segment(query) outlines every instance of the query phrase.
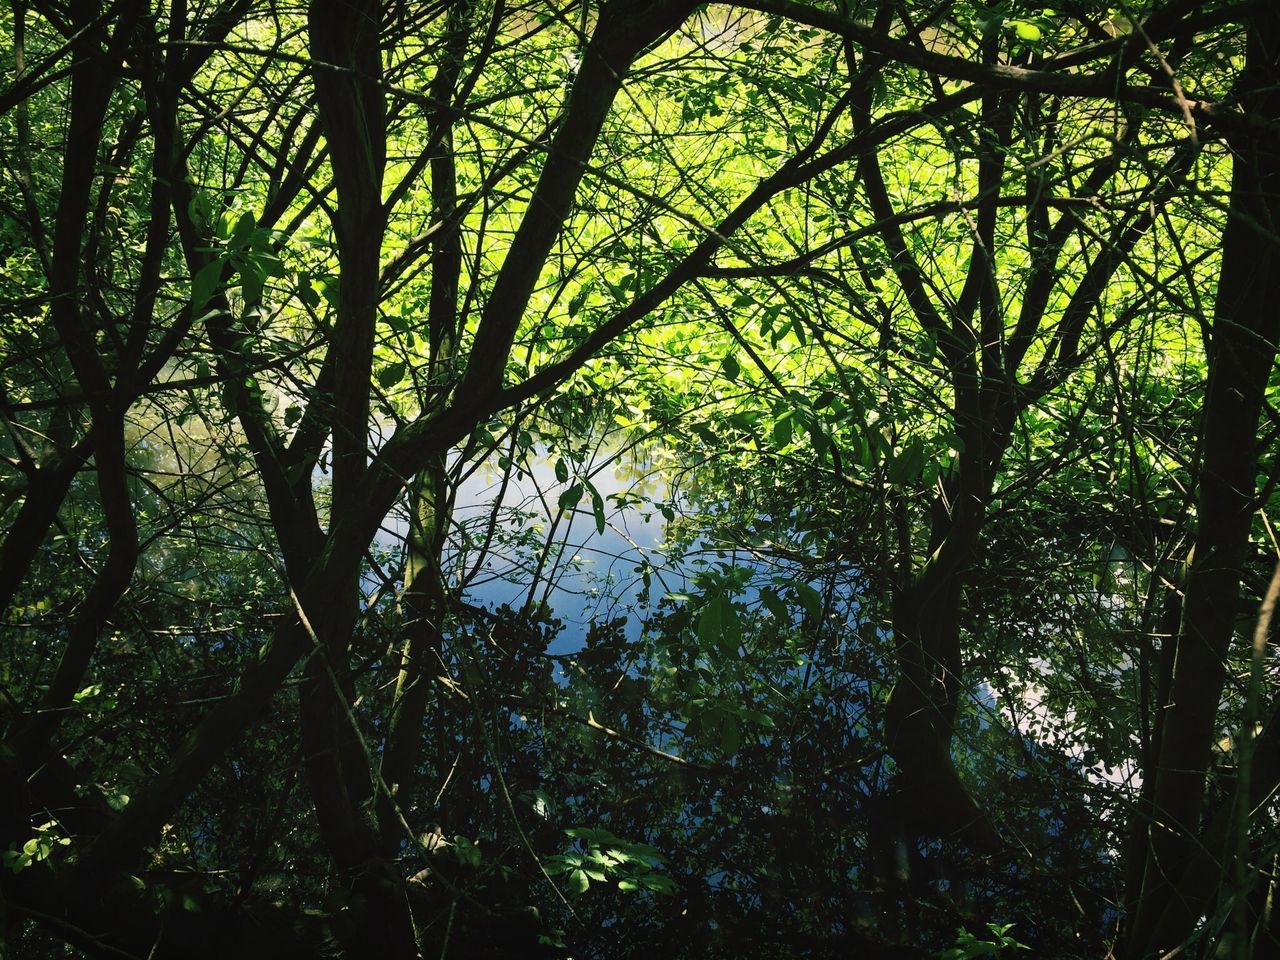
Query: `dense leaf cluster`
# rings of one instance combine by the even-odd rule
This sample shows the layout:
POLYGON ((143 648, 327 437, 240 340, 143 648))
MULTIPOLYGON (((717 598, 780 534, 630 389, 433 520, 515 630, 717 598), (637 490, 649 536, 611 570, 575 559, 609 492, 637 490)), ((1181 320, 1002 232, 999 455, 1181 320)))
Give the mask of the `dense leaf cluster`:
POLYGON ((1280 741, 1272 619, 1277 596, 1275 357, 1280 321, 1280 16, 1270 3, 834 2, 253 0, 13 0, 0 15, 0 455, 0 951, 19 957, 948 957, 1263 957, 1274 951, 1280 741))

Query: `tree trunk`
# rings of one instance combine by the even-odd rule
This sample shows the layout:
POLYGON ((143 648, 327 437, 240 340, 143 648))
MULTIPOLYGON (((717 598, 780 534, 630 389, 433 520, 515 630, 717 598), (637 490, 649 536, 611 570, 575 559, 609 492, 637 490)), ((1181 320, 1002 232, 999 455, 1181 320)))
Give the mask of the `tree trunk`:
MULTIPOLYGON (((1189 895, 1188 885, 1204 879, 1187 873, 1200 842, 1200 818, 1226 669, 1225 660, 1236 628, 1242 567, 1246 558, 1255 503, 1258 422, 1280 335, 1280 233, 1280 147, 1270 132, 1236 133, 1231 137, 1235 155, 1212 340, 1207 349, 1209 371, 1202 432, 1203 450, 1198 502, 1198 534, 1188 578, 1181 628, 1177 641, 1169 707, 1165 715, 1152 800, 1153 821, 1147 829, 1147 862, 1137 910, 1129 932, 1129 956, 1135 960, 1174 948, 1192 934, 1203 910, 1199 900, 1189 895)), ((1246 67, 1240 82, 1242 104, 1249 112, 1274 123, 1280 116, 1280 9, 1267 4, 1255 12, 1250 26, 1246 67)))
POLYGON ((424 717, 435 685, 434 679, 443 669, 443 622, 447 607, 441 557, 450 517, 443 455, 439 455, 418 475, 406 552, 405 586, 402 600, 403 622, 403 642, 381 774, 391 796, 379 796, 379 824, 384 850, 393 855, 403 834, 394 805, 403 801, 406 786, 413 778, 421 751, 424 717))

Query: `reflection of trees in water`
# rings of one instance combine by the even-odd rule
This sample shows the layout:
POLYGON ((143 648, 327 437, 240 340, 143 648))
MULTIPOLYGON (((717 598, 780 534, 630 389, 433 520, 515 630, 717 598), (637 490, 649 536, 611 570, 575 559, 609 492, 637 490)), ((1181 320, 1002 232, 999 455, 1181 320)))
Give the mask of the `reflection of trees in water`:
POLYGON ((1172 4, 1133 20, 1107 12, 753 3, 754 11, 659 0, 559 6, 314 0, 306 12, 242 0, 210 7, 16 3, 0 30, 15 71, 0 100, 7 177, 0 185, 0 325, 1 620, 0 885, 16 949, 146 957, 603 955, 918 955, 993 934, 1006 919, 1044 955, 1159 954, 1178 949, 1237 953, 1268 923, 1278 720, 1267 716, 1266 624, 1245 665, 1238 652, 1270 573, 1267 399, 1276 337, 1276 19, 1266 4, 1172 4), (1129 787, 1096 773, 1135 770, 1129 787))

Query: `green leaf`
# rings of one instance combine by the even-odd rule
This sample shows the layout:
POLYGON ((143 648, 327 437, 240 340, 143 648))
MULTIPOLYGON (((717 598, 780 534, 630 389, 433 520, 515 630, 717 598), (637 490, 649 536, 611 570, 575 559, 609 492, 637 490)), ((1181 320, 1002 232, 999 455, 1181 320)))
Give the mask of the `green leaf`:
POLYGON ((606 528, 606 520, 603 497, 592 483, 588 479, 583 481, 590 494, 592 502, 592 508, 595 520, 598 534, 603 534, 606 528))
POLYGON ((251 304, 261 300, 265 277, 257 261, 246 259, 239 268, 242 296, 246 304, 251 304))
POLYGON ((220 280, 223 265, 220 260, 216 259, 200 269, 193 279, 191 291, 191 312, 194 317, 198 317, 202 312, 212 296, 220 280))
POLYGON ((209 224, 211 213, 211 205, 207 195, 199 190, 193 190, 187 211, 190 219, 199 227, 203 228, 209 224))
POLYGON ((561 510, 566 510, 574 508, 580 501, 583 495, 584 489, 582 483, 576 482, 563 492, 559 498, 558 503, 561 510))
POLYGON ((568 881, 571 892, 578 894, 586 892, 590 885, 590 880, 587 874, 584 870, 578 869, 572 871, 569 875, 568 881))
POLYGON ((380 371, 377 376, 377 380, 380 386, 385 389, 391 388, 403 380, 407 369, 407 362, 402 360, 391 364, 380 371))
POLYGON ((527 792, 524 796, 528 799, 535 814, 543 819, 550 819, 554 804, 552 798, 544 791, 535 789, 527 792))
POLYGON ((760 592, 760 600, 769 612, 780 622, 785 622, 789 620, 788 611, 786 605, 777 592, 771 588, 765 587, 760 592))
POLYGON ((722 607, 721 617, 722 623, 720 635, 720 650, 727 655, 732 655, 736 653, 741 640, 741 626, 736 608, 729 598, 722 596, 718 601, 722 607))
POLYGON ((238 218, 227 239, 228 247, 234 250, 243 249, 248 243, 256 224, 256 218, 252 211, 247 211, 238 218))
POLYGON ((721 727, 720 735, 722 752, 726 757, 730 757, 737 753, 741 743, 741 734, 739 725, 736 719, 732 717, 726 717, 721 727))
POLYGON ((721 598, 717 597, 704 606, 700 614, 697 626, 697 637, 703 644, 708 646, 719 643, 723 630, 723 621, 721 604, 718 602, 721 598))
POLYGON ((1011 22, 1019 39, 1025 42, 1032 43, 1042 40, 1042 31, 1036 24, 1026 21, 1017 20, 1011 22))
POLYGON ((482 851, 477 841, 468 839, 460 836, 455 836, 453 845, 451 848, 460 863, 474 867, 481 865, 483 857, 482 851))
POLYGON ((773 439, 775 446, 781 448, 787 446, 790 442, 792 438, 792 412, 786 412, 774 423, 773 430, 773 439))
POLYGON ((339 278, 332 276, 325 276, 317 280, 320 286, 320 291, 322 295, 332 308, 337 309, 339 304, 339 278))
POLYGON ((806 615, 814 619, 821 616, 823 604, 821 594, 809 584, 797 581, 794 585, 798 598, 805 611, 806 615))
MULTIPOLYGON (((279 257, 269 250, 260 250, 253 253, 252 258, 259 272, 265 276, 279 278, 284 278, 287 274, 283 263, 279 257)), ((265 241, 269 241, 269 237, 265 232, 260 235, 265 241)))
POLYGON ((820 423, 815 418, 806 422, 806 428, 809 434, 815 453, 821 458, 825 459, 826 453, 830 446, 830 441, 827 435, 823 431, 820 423))
POLYGON ((566 483, 569 478, 569 473, 567 465, 562 457, 556 459, 554 467, 555 475, 559 483, 566 483))
POLYGON ((890 483, 897 484, 906 484, 919 478, 924 465, 924 454, 923 441, 918 437, 913 437, 893 459, 890 464, 887 477, 890 483))
POLYGON ((741 368, 738 359, 732 354, 727 354, 723 359, 721 365, 723 371, 726 377, 732 381, 737 381, 741 372, 741 368))
POLYGON ((646 888, 654 892, 669 895, 675 894, 677 890, 675 883, 667 877, 654 874, 648 874, 638 878, 640 883, 646 888))
POLYGON ((306 307, 313 309, 318 307, 321 299, 320 295, 313 285, 311 277, 307 273, 300 272, 297 276, 296 284, 298 297, 306 307))

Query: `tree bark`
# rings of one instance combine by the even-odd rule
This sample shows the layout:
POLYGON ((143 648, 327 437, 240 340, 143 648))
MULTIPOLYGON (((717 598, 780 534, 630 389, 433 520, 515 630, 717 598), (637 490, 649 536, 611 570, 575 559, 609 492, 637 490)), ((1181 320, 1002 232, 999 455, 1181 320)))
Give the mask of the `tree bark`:
MULTIPOLYGON (((416 476, 410 498, 410 524, 406 541, 401 656, 380 772, 388 793, 378 797, 382 848, 392 855, 403 838, 396 806, 404 802, 421 753, 424 719, 434 686, 432 678, 443 668, 444 621, 447 609, 447 589, 442 568, 442 556, 452 517, 446 455, 442 451, 431 456, 416 476)), ((448 224, 434 240, 431 261, 431 297, 428 309, 428 358, 423 409, 438 414, 440 407, 439 384, 449 381, 459 338, 458 296, 462 259, 461 232, 452 223, 457 204, 457 173, 452 131, 454 116, 452 108, 467 37, 467 16, 456 6, 449 11, 439 62, 430 90, 437 109, 431 119, 428 142, 438 145, 430 163, 432 196, 436 219, 448 224)))
MULTIPOLYGON (((1175 654, 1170 702, 1164 721, 1148 837, 1148 856, 1137 911, 1129 930, 1128 955, 1135 960, 1174 948, 1192 934, 1201 912, 1197 900, 1187 892, 1188 868, 1199 845, 1200 818, 1225 674, 1225 659, 1235 631, 1241 581, 1255 507, 1255 477, 1258 465, 1257 429, 1280 330, 1280 144, 1266 133, 1235 135, 1231 197, 1222 247, 1222 262, 1211 342, 1207 346, 1209 370, 1202 429, 1203 452, 1198 497, 1198 529, 1175 654)), ((1239 86, 1242 103, 1249 112, 1272 122, 1280 117, 1280 10, 1269 4, 1255 11, 1250 22, 1246 67, 1239 86)))

